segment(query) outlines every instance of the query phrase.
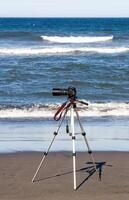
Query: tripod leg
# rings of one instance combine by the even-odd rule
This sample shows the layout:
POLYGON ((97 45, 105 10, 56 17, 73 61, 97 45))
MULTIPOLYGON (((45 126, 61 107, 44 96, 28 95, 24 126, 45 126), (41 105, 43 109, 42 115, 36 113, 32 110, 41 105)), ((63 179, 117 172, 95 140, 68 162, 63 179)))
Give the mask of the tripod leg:
POLYGON ((35 179, 44 161, 53 143, 57 134, 57 132, 54 132, 54 137, 51 142, 47 150, 44 154, 44 156, 43 156, 39 165, 32 179, 32 181, 33 183, 35 179))
POLYGON ((41 160, 41 162, 40 162, 36 171, 32 179, 32 183, 33 183, 41 167, 45 160, 46 156, 47 156, 50 149, 56 137, 57 136, 62 124, 67 113, 67 110, 65 110, 65 112, 59 125, 56 132, 54 132, 54 136, 47 150, 44 154, 44 155, 41 160))
POLYGON ((98 171, 96 167, 95 160, 93 156, 92 151, 90 148, 88 141, 86 137, 86 134, 80 120, 78 112, 76 108, 74 108, 77 118, 79 124, 82 132, 82 136, 84 137, 85 142, 88 149, 88 152, 91 157, 91 159, 93 163, 94 168, 96 172, 97 177, 99 177, 98 171))
POLYGON ((72 140, 73 154, 73 176, 74 186, 74 190, 78 189, 77 188, 76 183, 76 159, 75 144, 75 139, 74 124, 74 110, 72 106, 70 111, 71 111, 70 115, 71 113, 71 126, 72 136, 72 140))

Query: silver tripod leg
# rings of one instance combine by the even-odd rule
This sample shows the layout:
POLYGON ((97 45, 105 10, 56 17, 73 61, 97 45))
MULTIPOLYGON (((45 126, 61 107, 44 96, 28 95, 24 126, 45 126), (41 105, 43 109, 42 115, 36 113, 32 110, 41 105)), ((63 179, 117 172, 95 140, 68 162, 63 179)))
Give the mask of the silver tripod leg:
POLYGON ((92 151, 90 148, 88 141, 86 137, 86 133, 81 123, 78 112, 76 108, 74 108, 74 110, 76 114, 78 122, 80 126, 82 132, 82 136, 84 137, 85 142, 88 149, 88 152, 91 157, 91 159, 93 163, 94 168, 96 172, 97 177, 99 178, 99 174, 97 168, 96 167, 95 160, 93 156, 92 151))
POLYGON ((35 173, 32 179, 32 183, 33 183, 39 171, 45 160, 46 156, 47 156, 50 149, 56 137, 57 136, 63 122, 68 110, 66 109, 61 121, 58 127, 56 132, 54 132, 54 136, 49 146, 48 147, 47 151, 45 152, 41 160, 35 173))

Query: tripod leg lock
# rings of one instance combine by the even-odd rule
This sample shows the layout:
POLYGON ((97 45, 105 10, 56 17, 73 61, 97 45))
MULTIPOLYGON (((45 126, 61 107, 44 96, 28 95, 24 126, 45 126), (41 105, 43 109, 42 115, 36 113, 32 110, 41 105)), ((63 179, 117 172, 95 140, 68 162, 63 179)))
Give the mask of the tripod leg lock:
POLYGON ((77 138, 74 136, 72 136, 72 140, 75 140, 77 138))
POLYGON ((44 154, 46 157, 48 153, 46 152, 44 152, 44 154))
POLYGON ((92 151, 90 150, 87 152, 90 154, 92 154, 92 151))
POLYGON ((54 132, 55 137, 58 133, 56 132, 54 132))
POLYGON ((72 155, 73 157, 76 156, 76 153, 73 153, 72 155))
POLYGON ((86 133, 84 132, 83 131, 82 136, 86 136, 86 133))

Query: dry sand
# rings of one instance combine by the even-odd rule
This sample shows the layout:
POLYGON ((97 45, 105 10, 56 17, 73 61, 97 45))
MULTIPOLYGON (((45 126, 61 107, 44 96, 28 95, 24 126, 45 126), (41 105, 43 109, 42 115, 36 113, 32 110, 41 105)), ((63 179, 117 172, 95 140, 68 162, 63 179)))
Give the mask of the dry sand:
POLYGON ((112 200, 129 200, 129 153, 113 152, 97 152, 93 154, 97 163, 102 180, 98 181, 92 165, 89 155, 86 153, 77 153, 77 182, 78 188, 76 192, 73 189, 72 158, 71 153, 61 152, 56 153, 52 153, 48 154, 45 164, 41 169, 34 183, 31 183, 31 180, 38 165, 42 157, 42 153, 27 153, 5 154, 0 154, 0 200, 73 200, 112 200))

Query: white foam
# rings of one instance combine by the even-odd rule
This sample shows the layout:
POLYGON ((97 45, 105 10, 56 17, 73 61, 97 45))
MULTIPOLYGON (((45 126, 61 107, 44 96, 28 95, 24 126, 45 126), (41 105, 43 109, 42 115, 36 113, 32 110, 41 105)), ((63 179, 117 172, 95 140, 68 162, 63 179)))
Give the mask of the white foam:
MULTIPOLYGON (((129 103, 120 103, 116 102, 100 103, 90 103, 90 101, 88 107, 81 104, 78 105, 79 111, 80 116, 87 117, 96 117, 117 116, 115 117, 119 116, 123 117, 124 116, 129 117, 129 103)), ((0 110, 0 118, 44 118, 53 117, 59 106, 54 104, 53 105, 41 106, 34 106, 31 108, 9 108, 5 109, 5 108, 0 110)))
POLYGON ((97 36, 99 37, 95 36, 97 37, 93 36, 88 36, 90 37, 86 36, 82 37, 83 36, 75 36, 77 37, 73 36, 66 37, 54 36, 41 36, 42 39, 45 40, 52 42, 61 43, 90 43, 99 42, 103 42, 108 41, 113 39, 113 36, 97 36))
POLYGON ((128 52, 129 50, 129 48, 127 47, 116 47, 112 48, 104 47, 51 47, 49 48, 36 49, 30 48, 0 48, 0 54, 7 55, 44 55, 53 54, 51 55, 60 54, 78 53, 85 52, 92 52, 97 53, 110 54, 121 53, 128 52))
POLYGON ((120 117, 124 116, 128 117, 129 115, 129 103, 123 103, 113 102, 109 102, 107 103, 89 103, 88 109, 87 111, 89 112, 83 111, 85 112, 85 116, 98 117, 115 116, 117 117, 122 116, 120 117))
POLYGON ((0 118, 46 118, 54 116, 54 111, 47 109, 49 110, 43 109, 36 109, 38 108, 32 109, 25 109, 27 108, 22 109, 14 108, 15 109, 11 108, 9 109, 0 110, 0 118))

